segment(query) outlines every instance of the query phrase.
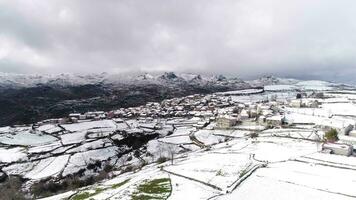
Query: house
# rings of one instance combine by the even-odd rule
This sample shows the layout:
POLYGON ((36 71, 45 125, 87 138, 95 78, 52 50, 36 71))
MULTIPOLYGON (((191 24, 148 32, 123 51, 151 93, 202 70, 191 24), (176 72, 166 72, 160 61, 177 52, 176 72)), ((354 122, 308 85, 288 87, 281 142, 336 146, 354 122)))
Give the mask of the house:
POLYGON ((316 100, 309 100, 305 101, 305 106, 311 108, 318 108, 319 106, 319 102, 316 100))
POLYGON ((252 118, 256 118, 258 115, 257 109, 251 109, 249 112, 249 117, 252 118))
POLYGON ((195 127, 199 129, 203 128, 209 123, 205 121, 199 121, 201 122, 197 122, 197 124, 194 124, 193 127, 195 127))
POLYGON ((258 117, 258 123, 262 124, 266 122, 266 117, 262 115, 258 117))
POLYGON ((78 123, 78 118, 74 117, 71 117, 70 120, 72 123, 78 123))
POLYGON ((67 123, 67 119, 65 118, 59 118, 58 120, 58 124, 63 124, 67 123))
POLYGON ((226 129, 231 127, 235 125, 236 125, 237 121, 237 119, 233 117, 227 116, 222 116, 217 118, 217 128, 226 129))
POLYGON ((244 109, 243 109, 240 114, 239 117, 240 120, 247 120, 249 117, 248 112, 244 109))
POLYGON ((352 155, 353 151, 353 146, 351 145, 346 144, 332 143, 324 143, 322 146, 322 152, 326 152, 334 154, 339 155, 349 156, 352 155))
POLYGON ((302 101, 299 99, 294 99, 296 100, 291 100, 290 105, 290 107, 297 108, 303 107, 302 106, 302 101))
POLYGON ((276 116, 271 116, 266 118, 266 123, 270 126, 276 127, 277 126, 281 126, 283 124, 284 120, 284 116, 280 115, 274 115, 276 116))
POLYGON ((69 118, 75 118, 79 119, 81 115, 80 113, 71 113, 70 115, 69 113, 69 118))
POLYGON ((356 130, 353 130, 349 132, 348 135, 354 137, 356 137, 356 130))

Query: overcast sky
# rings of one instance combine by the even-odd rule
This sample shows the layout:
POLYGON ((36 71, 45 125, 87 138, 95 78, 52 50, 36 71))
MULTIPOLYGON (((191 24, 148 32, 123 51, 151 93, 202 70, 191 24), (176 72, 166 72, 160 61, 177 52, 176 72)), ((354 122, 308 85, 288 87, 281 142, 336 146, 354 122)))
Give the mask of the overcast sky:
POLYGON ((32 0, 0 0, 0 72, 23 73, 81 73, 147 71, 167 71, 213 73, 251 77, 267 74, 303 78, 316 78, 333 80, 352 81, 356 73, 356 0, 178 0, 174 1, 166 0, 32 0))

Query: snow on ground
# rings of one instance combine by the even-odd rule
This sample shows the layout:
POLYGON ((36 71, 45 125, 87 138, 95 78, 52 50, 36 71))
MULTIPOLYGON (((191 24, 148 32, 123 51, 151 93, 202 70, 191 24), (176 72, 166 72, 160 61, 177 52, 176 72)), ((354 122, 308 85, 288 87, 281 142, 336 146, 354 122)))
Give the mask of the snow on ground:
POLYGON ((356 105, 351 103, 331 103, 329 104, 323 104, 322 107, 323 109, 327 110, 333 114, 336 115, 347 115, 356 116, 356 105))
POLYGON ((200 147, 194 144, 184 144, 179 146, 181 146, 181 147, 190 151, 196 151, 202 149, 200 147))
POLYGON ((75 194, 75 191, 69 191, 67 192, 53 196, 45 198, 37 199, 40 200, 64 200, 68 199, 75 194))
POLYGON ((134 119, 130 119, 126 121, 126 124, 131 128, 135 128, 139 126, 139 124, 138 120, 134 119))
MULTIPOLYGON (((154 120, 150 121, 143 119, 131 119, 117 123, 112 120, 91 121, 62 125, 69 133, 59 135, 58 138, 40 132, 52 133, 61 130, 60 126, 54 125, 44 125, 37 128, 37 133, 30 133, 30 127, 16 128, 4 127, 0 129, 0 143, 27 146, 31 147, 0 148, 0 162, 5 163, 28 159, 26 153, 34 154, 29 156, 31 162, 17 163, 4 167, 0 170, 11 175, 22 175, 26 178, 37 180, 59 175, 63 171, 63 176, 70 175, 88 167, 88 165, 97 161, 110 161, 110 163, 123 163, 133 166, 144 161, 156 161, 161 157, 169 158, 174 155, 173 166, 170 161, 160 164, 152 164, 137 170, 133 173, 125 173, 115 178, 98 183, 79 190, 93 194, 90 198, 97 199, 130 199, 141 183, 159 178, 170 178, 173 191, 170 199, 208 199, 217 195, 224 195, 226 191, 230 191, 239 179, 255 166, 259 166, 263 163, 268 167, 258 169, 230 194, 223 196, 215 197, 215 199, 271 199, 275 200, 282 199, 349 199, 356 196, 354 186, 356 182, 356 162, 354 157, 348 157, 318 153, 320 144, 302 139, 315 139, 323 134, 315 132, 316 127, 309 126, 303 129, 272 129, 266 130, 255 122, 247 121, 231 130, 197 130, 193 125, 205 119, 198 117, 191 118, 175 118, 163 121, 164 129, 155 131, 161 133, 160 138, 149 141, 147 145, 147 152, 142 148, 143 153, 140 158, 133 157, 132 161, 127 161, 134 153, 127 154, 118 159, 117 154, 129 149, 124 146, 120 147, 112 146, 112 139, 122 140, 123 135, 111 135, 115 130, 125 130, 129 134, 142 134, 146 132, 153 132, 153 128, 161 124, 154 120), (192 143, 195 138, 210 147, 202 149, 192 143), (256 130, 261 131, 258 138, 251 138, 247 135, 256 130), (166 136, 173 128, 174 132, 170 135, 166 136), (109 137, 105 139, 98 139, 98 137, 109 137), (287 137, 299 138, 292 139, 287 137)), ((355 98, 355 94, 345 95, 332 95, 334 97, 326 100, 316 99, 323 104, 320 108, 289 108, 279 107, 285 109, 285 117, 289 123, 312 123, 339 128, 355 123, 354 119, 336 115, 355 115, 356 107, 348 98, 355 98)), ((293 85, 283 85, 265 86, 266 93, 246 96, 232 96, 232 100, 247 103, 275 98, 279 101, 285 102, 289 99, 295 99, 296 92, 295 88, 322 90, 327 90, 334 86, 324 82, 314 81, 308 81, 293 85)), ((340 139, 354 142, 350 136, 340 136, 340 139)), ((230 112, 232 107, 218 109, 224 112, 230 112)), ((62 197, 76 193, 72 191, 62 197)), ((197 111, 195 116, 203 116, 197 111)), ((62 198, 58 196, 51 199, 62 198)), ((88 171, 86 175, 92 173, 88 171)))
POLYGON ((170 200, 180 200, 184 199, 199 200, 204 200, 208 199, 213 196, 214 196, 220 193, 209 187, 199 183, 192 181, 190 181, 184 178, 178 176, 170 175, 171 180, 173 189, 172 188, 172 193, 169 199, 170 200))
POLYGON ((14 162, 22 160, 27 160, 27 154, 25 153, 25 149, 21 147, 18 147, 14 148, 6 149, 0 148, 0 163, 7 163, 14 162))
POLYGON ((214 199, 215 200, 234 200, 238 199, 249 200, 303 200, 307 199, 320 200, 330 199, 337 200, 353 200, 355 198, 320 190, 317 188, 310 188, 303 185, 299 185, 278 180, 273 178, 265 177, 258 175, 257 171, 237 188, 237 189, 230 194, 225 195, 214 199))
POLYGON ((46 124, 41 126, 40 126, 36 129, 39 131, 45 131, 51 129, 58 127, 57 126, 53 124, 46 124))
POLYGON ((113 146, 112 145, 110 141, 110 140, 105 138, 105 139, 96 140, 94 141, 85 143, 75 148, 68 150, 67 153, 82 152, 84 152, 88 150, 96 149, 105 147, 109 146, 113 146))
POLYGON ((288 123, 316 123, 314 124, 319 125, 330 126, 336 128, 344 128, 348 125, 350 124, 353 125, 355 124, 355 120, 345 118, 335 117, 330 118, 326 117, 321 117, 309 115, 302 114, 296 113, 289 113, 285 115, 285 118, 288 123))
POLYGON ((254 142, 246 148, 240 151, 243 152, 250 153, 254 154, 257 160, 272 162, 278 162, 296 158, 300 156, 306 155, 317 152, 318 147, 315 143, 311 142, 296 140, 287 139, 281 138, 282 139, 276 138, 258 138, 257 142, 254 142))
POLYGON ((313 188, 334 193, 339 193, 351 196, 356 197, 356 190, 354 189, 354 185, 356 181, 356 170, 351 170, 343 169, 319 165, 313 165, 306 163, 291 161, 268 165, 270 167, 258 170, 256 173, 257 176, 264 177, 282 182, 286 182, 310 188, 313 188))
POLYGON ((211 145, 223 142, 225 139, 225 137, 219 135, 223 134, 227 134, 227 132, 231 132, 233 131, 225 130, 200 130, 196 132, 195 131, 194 135, 198 141, 202 142, 205 145, 211 145))
POLYGON ((64 176, 78 172, 80 169, 88 167, 87 166, 87 164, 91 163, 98 160, 99 161, 107 160, 112 157, 114 157, 117 153, 117 147, 111 146, 113 147, 109 147, 101 149, 91 150, 85 152, 73 154, 70 158, 68 164, 64 170, 63 172, 63 176, 64 176))
POLYGON ((276 98, 277 101, 285 101, 291 99, 295 99, 296 95, 296 92, 287 92, 289 93, 283 92, 267 92, 265 93, 256 95, 236 96, 231 96, 232 101, 237 102, 246 103, 259 102, 264 100, 276 98))
POLYGON ((343 143, 354 145, 354 149, 356 149, 356 137, 353 136, 339 135, 338 134, 339 140, 342 144, 343 143))
POLYGON ((110 128, 110 130, 115 131, 117 128, 117 124, 112 120, 100 120, 98 121, 92 121, 84 122, 69 124, 62 125, 65 129, 72 132, 86 130, 98 128, 110 128))
POLYGON ((302 139, 319 140, 323 138, 324 132, 318 131, 316 131, 312 129, 268 129, 264 131, 260 133, 259 132, 259 136, 276 136, 283 137, 298 138, 302 139))
POLYGON ((13 128, 9 127, 11 126, 8 126, 4 127, 0 127, 0 133, 8 133, 13 131, 13 128))
MULTIPOLYGON (((134 173, 126 173, 114 178, 80 190, 94 194, 100 188, 100 192, 90 197, 94 199, 125 199, 129 200, 139 185, 146 181, 164 177, 170 178, 173 189, 170 199, 206 199, 217 196, 213 199, 219 200, 242 199, 269 199, 273 200, 284 199, 339 199, 346 200, 351 199, 347 195, 356 197, 353 185, 356 181, 356 171, 321 165, 326 163, 341 162, 343 166, 349 167, 356 164, 352 158, 316 153, 318 148, 316 143, 303 140, 265 136, 253 139, 242 138, 215 145, 208 151, 199 150, 174 160, 174 165, 163 164, 163 169, 189 178, 185 178, 161 171, 155 164, 148 166, 134 173), (235 182, 247 171, 260 162, 258 161, 268 162, 267 168, 258 169, 230 194, 224 195, 226 190, 231 190, 235 182), (212 188, 197 181, 201 181, 219 187, 222 191, 212 188), (311 164, 302 162, 303 161, 311 162, 311 164), (121 187, 115 187, 118 183, 121 187), (302 161, 291 161, 295 159, 302 161)), ((70 174, 83 167, 93 158, 106 156, 108 152, 97 152, 93 154, 85 152, 74 154, 70 160, 64 174, 70 174)), ((157 140, 153 140, 148 143, 147 152, 158 155, 162 150, 162 143, 157 140)))
POLYGON ((70 156, 68 155, 62 155, 64 156, 52 157, 41 160, 32 170, 25 174, 25 178, 33 179, 34 180, 38 180, 52 176, 56 176, 57 175, 63 170, 67 163, 70 156))
POLYGON ((56 133, 63 131, 63 129, 56 125, 52 124, 45 124, 47 125, 43 125, 37 128, 38 131, 41 131, 49 134, 56 133))
MULTIPOLYGON (((154 162, 155 161, 160 158, 171 158, 172 154, 178 154, 178 152, 182 150, 182 149, 181 145, 172 144, 168 143, 161 142, 158 140, 152 140, 148 142, 147 147, 147 152, 153 157, 151 158, 154 162)), ((199 149, 201 149, 194 145, 190 145, 192 146, 195 146, 196 148, 184 145, 183 148, 195 150, 199 149)))
POLYGON ((283 91, 296 90, 297 88, 296 86, 292 85, 266 85, 265 87, 264 85, 264 90, 267 91, 283 91))
POLYGON ((329 97, 334 98, 341 98, 349 100, 356 100, 356 95, 355 91, 336 91, 339 93, 335 93, 329 92, 331 93, 326 93, 323 95, 329 97), (343 92, 345 93, 342 93, 343 92))
POLYGON ((236 129, 246 130, 253 131, 261 131, 266 129, 266 127, 262 125, 256 125, 258 124, 252 125, 247 125, 249 124, 245 125, 244 124, 242 125, 235 126, 236 129))
POLYGON ((228 95, 245 95, 259 93, 263 92, 263 90, 261 89, 246 89, 244 90, 239 90, 224 92, 219 93, 217 94, 228 95))
POLYGON ((128 128, 128 125, 127 124, 123 122, 124 123, 116 123, 116 129, 121 131, 124 130, 128 128))
POLYGON ((5 167, 2 168, 2 171, 9 175, 19 175, 23 176, 24 175, 29 171, 36 165, 38 164, 38 161, 34 161, 36 162, 31 162, 19 163, 13 164, 9 166, 5 167))
POLYGON ((113 135, 112 134, 111 139, 116 140, 120 140, 124 139, 124 137, 121 133, 117 133, 113 135))
POLYGON ((222 153, 239 154, 254 155, 255 159, 262 161, 274 162, 278 162, 296 158, 300 156, 308 155, 317 152, 318 147, 316 143, 297 139, 282 138, 270 137, 258 137, 260 138, 245 140, 246 139, 234 140, 214 146, 215 148, 210 151, 217 153, 224 154, 222 153))
POLYGON ((243 171, 252 165, 249 154, 237 154, 215 153, 198 153, 200 154, 190 155, 189 159, 182 161, 175 161, 176 164, 171 166, 165 167, 165 170, 188 177, 210 184, 214 185, 223 189, 230 187, 238 178, 243 171))
POLYGON ((76 132, 67 134, 60 135, 61 140, 63 144, 64 145, 80 143, 81 141, 85 140, 85 137, 87 133, 86 131, 80 131, 76 132))
MULTIPOLYGON (((114 199, 127 200, 131 200, 133 195, 137 190, 138 186, 146 181, 158 179, 163 178, 169 178, 169 175, 159 170, 158 168, 150 166, 146 166, 139 171, 132 173, 127 173, 123 174, 118 177, 103 182, 89 187, 81 190, 81 192, 91 192, 95 191, 99 188, 102 189, 98 193, 90 197, 91 199, 98 200, 114 199)), ((48 200, 50 199, 45 199, 48 200)))
POLYGON ((196 130, 195 129, 194 127, 179 127, 169 136, 177 136, 188 135, 196 130))
POLYGON ((238 130, 216 130, 214 133, 214 135, 229 137, 242 138, 252 133, 250 132, 252 131, 238 130))
POLYGON ((310 80, 312 81, 302 81, 297 83, 296 86, 297 86, 304 90, 320 90, 318 91, 327 90, 331 90, 332 88, 330 83, 329 82, 314 80, 310 80))
POLYGON ((320 163, 332 165, 337 165, 350 168, 354 168, 356 171, 356 158, 354 157, 348 157, 339 155, 320 153, 313 153, 315 154, 311 154, 301 157, 303 158, 298 158, 298 159, 307 161, 313 163, 320 163))
POLYGON ((11 145, 15 145, 32 146, 37 146, 51 143, 57 141, 57 138, 54 137, 49 135, 43 134, 34 134, 27 131, 23 132, 21 132, 14 135, 10 134, 8 134, 0 135, 0 143, 11 145))
POLYGON ((296 113, 300 114, 313 116, 320 117, 328 117, 332 114, 329 110, 320 108, 289 108, 289 107, 285 109, 285 110, 290 113, 296 113))
POLYGON ((191 144, 192 142, 189 137, 188 135, 182 135, 184 136, 179 136, 165 137, 158 140, 161 142, 173 144, 191 144))
POLYGON ((61 141, 57 141, 52 143, 39 146, 32 147, 28 149, 28 153, 42 153, 52 151, 62 146, 63 145, 59 142, 61 141))

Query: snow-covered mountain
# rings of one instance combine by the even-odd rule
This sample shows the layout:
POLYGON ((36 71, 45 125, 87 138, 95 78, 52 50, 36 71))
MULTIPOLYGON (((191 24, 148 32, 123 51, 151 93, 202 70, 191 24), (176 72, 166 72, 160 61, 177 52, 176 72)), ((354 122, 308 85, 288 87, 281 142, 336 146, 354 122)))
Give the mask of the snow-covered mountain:
MULTIPOLYGON (((113 85, 124 84, 145 84, 149 83, 154 84, 164 84, 169 83, 173 84, 175 83, 179 84, 183 83, 204 84, 222 82, 229 82, 229 80, 222 76, 202 76, 202 75, 186 73, 178 74, 172 72, 168 72, 161 74, 148 74, 148 73, 136 75, 111 74, 107 73, 81 75, 77 74, 55 74, 57 75, 49 74, 21 74, 1 73, 0 71, 0 87, 5 88, 24 88, 35 87, 43 85, 56 86, 73 86, 103 84, 109 84, 113 85)), ((233 83, 241 83, 244 81, 240 80, 233 79, 233 83)))
POLYGON ((256 87, 260 86, 271 85, 292 85, 296 84, 301 81, 300 80, 287 78, 281 78, 273 76, 263 76, 263 77, 253 80, 247 82, 252 86, 256 86, 256 87))

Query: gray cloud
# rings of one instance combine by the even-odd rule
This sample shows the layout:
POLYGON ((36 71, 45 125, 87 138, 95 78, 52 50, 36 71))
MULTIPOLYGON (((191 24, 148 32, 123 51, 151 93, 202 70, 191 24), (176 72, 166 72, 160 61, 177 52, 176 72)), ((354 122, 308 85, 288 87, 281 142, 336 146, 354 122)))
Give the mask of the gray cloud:
POLYGON ((146 71, 177 71, 207 73, 218 73, 248 77, 270 74, 302 78, 316 78, 351 81, 356 73, 356 20, 356 2, 352 0, 293 0, 289 1, 281 0, 215 0, 209 1, 199 0, 193 1, 183 0, 179 1, 161 0, 144 1, 114 0, 97 1, 91 0, 54 0, 50 1, 0 0, 0 71, 22 73, 53 73, 72 72, 76 73, 146 71))

